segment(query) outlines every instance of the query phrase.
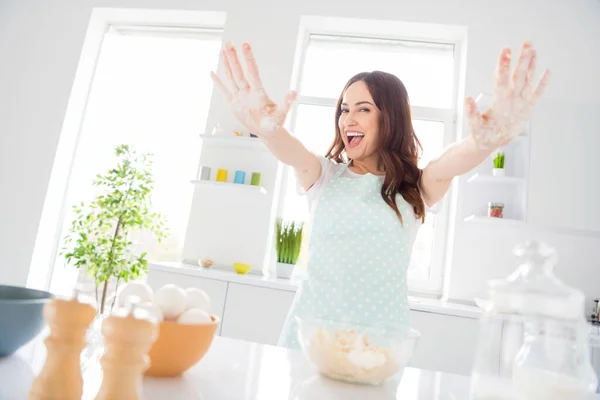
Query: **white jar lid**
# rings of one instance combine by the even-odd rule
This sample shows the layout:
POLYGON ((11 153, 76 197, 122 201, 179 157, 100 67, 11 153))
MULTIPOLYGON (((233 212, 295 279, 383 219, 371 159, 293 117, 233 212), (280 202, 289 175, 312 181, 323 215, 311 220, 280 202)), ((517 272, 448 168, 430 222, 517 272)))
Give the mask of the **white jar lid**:
POLYGON ((516 271, 507 278, 502 280, 495 280, 488 282, 490 297, 495 309, 504 312, 520 314, 526 316, 535 316, 574 320, 585 319, 585 297, 582 292, 565 284, 554 275, 553 269, 557 262, 557 255, 554 249, 542 242, 530 241, 515 248, 515 253, 520 259, 520 264, 516 271))

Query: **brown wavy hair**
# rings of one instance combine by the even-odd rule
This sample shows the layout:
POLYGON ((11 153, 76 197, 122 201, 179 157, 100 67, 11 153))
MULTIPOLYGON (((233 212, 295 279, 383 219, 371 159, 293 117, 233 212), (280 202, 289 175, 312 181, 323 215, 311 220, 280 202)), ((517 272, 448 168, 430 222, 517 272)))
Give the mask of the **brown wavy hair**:
POLYGON ((335 115, 335 124, 336 136, 327 153, 326 157, 338 163, 345 163, 349 162, 338 123, 341 113, 341 105, 344 94, 350 85, 358 81, 365 82, 376 105, 380 111, 379 131, 377 147, 380 158, 378 168, 385 170, 385 177, 381 191, 382 198, 395 212, 402 223, 403 219, 396 203, 396 194, 400 194, 412 206, 415 216, 423 221, 425 216, 425 206, 418 186, 422 171, 418 167, 418 160, 422 151, 422 147, 413 129, 408 94, 406 88, 399 78, 389 73, 378 71, 360 73, 351 78, 345 86, 338 100, 335 115))

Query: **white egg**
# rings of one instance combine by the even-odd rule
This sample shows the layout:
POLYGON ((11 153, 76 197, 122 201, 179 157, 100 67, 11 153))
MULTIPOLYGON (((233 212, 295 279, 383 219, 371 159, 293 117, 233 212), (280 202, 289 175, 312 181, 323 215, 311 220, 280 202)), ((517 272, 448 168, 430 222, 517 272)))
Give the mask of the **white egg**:
POLYGON ((163 314, 161 310, 158 306, 154 304, 149 302, 144 302, 146 303, 140 303, 135 306, 136 310, 139 309, 146 311, 150 316, 158 322, 162 322, 164 319, 163 314))
POLYGON ((142 303, 141 299, 137 296, 133 295, 129 295, 131 296, 127 296, 124 300, 124 305, 123 303, 122 308, 130 310, 130 308, 131 310, 133 305, 138 305, 142 303))
POLYGON ((128 297, 133 296, 137 296, 140 300, 140 302, 152 302, 153 298, 153 292, 151 287, 147 283, 140 281, 131 281, 126 284, 120 288, 117 294, 117 302, 118 306, 122 307, 126 305, 126 301, 128 297))
POLYGON ((206 312, 210 312, 210 299, 206 292, 200 289, 196 288, 186 288, 186 293, 188 301, 187 303, 186 310, 195 308, 203 310, 206 312))
POLYGON ((192 325, 203 324, 207 324, 212 322, 212 319, 208 313, 200 309, 193 308, 188 310, 181 314, 177 320, 177 323, 182 324, 192 325))
POLYGON ((158 306, 162 312, 165 320, 175 320, 184 312, 187 304, 187 299, 186 292, 181 288, 173 284, 166 284, 154 293, 154 304, 158 306))

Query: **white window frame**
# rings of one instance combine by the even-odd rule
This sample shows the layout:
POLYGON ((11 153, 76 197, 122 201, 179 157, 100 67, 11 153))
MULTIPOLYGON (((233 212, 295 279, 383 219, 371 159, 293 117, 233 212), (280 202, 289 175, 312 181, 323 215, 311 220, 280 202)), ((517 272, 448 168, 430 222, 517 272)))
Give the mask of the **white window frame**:
POLYGON ((60 274, 60 279, 64 280, 66 288, 71 281, 74 286, 77 279, 77 271, 65 268, 58 270, 54 269, 61 239, 60 235, 68 211, 66 202, 73 165, 92 84, 105 33, 112 27, 120 27, 124 33, 129 27, 148 27, 148 33, 157 32, 161 27, 170 28, 181 28, 181 33, 185 34, 186 28, 204 29, 208 32, 213 31, 224 32, 227 13, 218 11, 172 10, 149 9, 94 8, 91 15, 67 107, 41 216, 28 275, 27 286, 44 290, 49 290, 54 273, 60 274))
MULTIPOLYGON (((433 43, 450 44, 454 46, 455 74, 451 108, 442 108, 411 106, 412 119, 440 122, 444 123, 444 149, 457 140, 459 134, 457 125, 458 103, 458 95, 463 84, 460 80, 464 59, 464 50, 466 43, 466 27, 415 23, 409 22, 354 19, 348 18, 322 17, 308 16, 301 19, 292 78, 292 85, 299 89, 303 71, 302 71, 311 35, 326 35, 338 37, 383 39, 403 41, 415 41, 433 43), (360 27, 359 31, 350 27, 360 27)), ((456 188, 452 185, 447 195, 437 206, 436 223, 429 276, 427 279, 417 279, 408 275, 409 294, 441 296, 444 284, 444 271, 447 271, 448 255, 450 241, 450 201, 456 188)), ((337 98, 328 98, 299 95, 290 113, 288 127, 292 128, 296 126, 297 110, 299 105, 327 106, 335 107, 337 98)), ((289 174, 284 174, 280 198, 284 199, 279 206, 279 214, 282 214, 289 174)))

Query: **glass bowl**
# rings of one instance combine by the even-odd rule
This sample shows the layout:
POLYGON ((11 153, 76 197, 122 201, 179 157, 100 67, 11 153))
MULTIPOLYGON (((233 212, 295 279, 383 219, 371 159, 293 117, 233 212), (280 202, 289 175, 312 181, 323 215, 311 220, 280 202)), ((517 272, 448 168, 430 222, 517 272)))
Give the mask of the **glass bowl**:
POLYGON ((323 375, 336 380, 361 384, 378 385, 391 378, 401 374, 409 362, 412 356, 420 335, 418 331, 405 326, 370 326, 324 318, 304 318, 296 317, 298 328, 298 336, 301 348, 305 356, 318 370, 323 375))

